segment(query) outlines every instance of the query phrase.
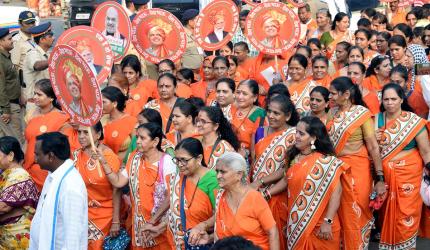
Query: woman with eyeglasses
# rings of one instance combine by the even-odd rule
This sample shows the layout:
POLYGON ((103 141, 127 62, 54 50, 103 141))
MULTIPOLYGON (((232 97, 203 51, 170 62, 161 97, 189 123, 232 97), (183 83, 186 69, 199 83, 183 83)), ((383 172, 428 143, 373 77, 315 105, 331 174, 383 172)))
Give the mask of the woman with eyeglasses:
POLYGON ((377 46, 377 52, 381 55, 389 55, 390 51, 389 49, 388 42, 391 37, 391 35, 389 32, 383 31, 385 32, 380 32, 378 33, 376 42, 377 46))
POLYGON ((102 143, 103 139, 103 129, 102 125, 99 121, 97 124, 89 128, 84 126, 79 126, 77 130, 81 148, 72 153, 75 165, 85 183, 88 195, 88 220, 89 224, 88 233, 88 249, 101 249, 103 245, 105 237, 109 235, 115 237, 119 234, 120 226, 120 214, 121 194, 120 190, 112 186, 103 170, 101 165, 106 165, 106 168, 116 173, 119 171, 121 163, 117 155, 108 147, 102 143), (91 136, 96 148, 92 148, 90 141, 91 136), (91 128, 91 135, 87 131, 91 128), (99 158, 104 159, 99 161, 99 158))
POLYGON ((161 114, 163 121, 163 132, 168 133, 172 128, 172 113, 173 109, 178 103, 183 98, 179 98, 176 96, 177 82, 176 77, 170 73, 163 73, 158 79, 157 84, 157 88, 159 93, 160 99, 155 99, 149 102, 145 106, 145 108, 149 108, 157 110, 161 114))
POLYGON ((115 87, 110 86, 102 89, 103 103, 103 113, 107 115, 107 119, 103 125, 104 129, 104 138, 103 142, 110 148, 114 151, 113 152, 119 156, 122 161, 125 157, 126 153, 131 141, 137 121, 136 117, 124 113, 126 98, 123 94, 119 89, 115 87))
POLYGON ((214 71, 212 63, 215 57, 216 56, 208 56, 204 58, 200 71, 200 77, 201 77, 200 81, 190 85, 192 92, 192 96, 194 97, 198 97, 205 101, 206 102, 208 96, 213 92, 215 92, 215 81, 216 83, 214 71))
POLYGON ((234 133, 231 125, 224 116, 220 108, 216 107, 204 107, 200 109, 197 119, 196 117, 196 125, 198 129, 198 133, 202 135, 202 139, 201 139, 204 150, 204 156, 205 162, 209 169, 213 169, 219 157, 223 155, 226 152, 233 152, 239 149, 239 143, 236 134, 234 133))
POLYGON ((213 237, 207 237, 213 229, 214 225, 215 197, 215 193, 219 188, 215 171, 207 168, 204 158, 204 152, 203 147, 200 141, 194 138, 185 138, 175 147, 175 157, 173 161, 177 166, 177 171, 170 177, 170 181, 168 181, 170 202, 169 223, 170 235, 177 249, 183 249, 187 246, 193 246, 204 245, 208 243, 213 243, 213 237))
POLYGON ((265 111, 258 106, 258 94, 259 88, 257 82, 253 80, 246 80, 241 82, 237 88, 235 95, 235 105, 232 106, 231 111, 231 123, 237 137, 240 143, 240 152, 247 160, 250 156, 250 149, 252 141, 252 135, 257 129, 259 127, 263 125, 265 121, 265 111))
POLYGON ((284 165, 285 153, 295 144, 295 127, 299 119, 299 116, 294 105, 289 98, 283 95, 276 95, 270 99, 266 111, 269 124, 268 126, 259 127, 253 137, 253 142, 251 148, 251 154, 253 161, 253 165, 250 172, 250 176, 251 186, 255 189, 260 191, 268 202, 270 207, 278 229, 281 249, 286 249, 285 241, 283 235, 283 229, 287 224, 285 206, 286 208, 286 194, 285 190, 277 194, 272 194, 270 190, 274 183, 278 182, 284 175, 285 170, 284 165))
POLYGON ((381 197, 385 196, 386 192, 384 180, 384 175, 382 171, 382 163, 379 148, 375 134, 372 113, 367 109, 362 97, 358 84, 354 84, 350 78, 346 77, 340 77, 333 80, 329 88, 330 94, 330 99, 336 106, 330 110, 327 125, 328 134, 334 146, 337 157, 351 167, 350 173, 354 183, 359 183, 359 186, 351 186, 343 183, 342 188, 348 192, 351 188, 356 196, 356 200, 342 200, 340 208, 340 217, 343 228, 343 242, 345 249, 358 249, 361 247, 366 248, 369 241, 370 231, 374 220, 372 212, 369 206, 369 196, 372 192, 372 186, 375 193, 381 197), (376 179, 374 185, 372 183, 372 171, 370 159, 373 161, 376 179), (362 211, 359 215, 355 212, 358 210, 362 211))
POLYGON ((173 109, 172 114, 172 122, 174 130, 166 134, 166 138, 176 146, 182 139, 189 137, 199 138, 200 136, 195 125, 195 120, 198 114, 198 108, 194 105, 185 100, 179 102, 177 106, 173 109))
POLYGON ((239 153, 233 152, 228 152, 221 156, 216 165, 217 177, 220 189, 216 198, 215 226, 214 235, 216 241, 231 236, 241 236, 251 241, 263 250, 280 250, 279 239, 279 233, 274 219, 268 204, 259 191, 253 189, 247 185, 247 164, 245 160, 239 153))
MULTIPOLYGON (((335 151, 323 123, 317 117, 304 117, 298 123, 296 129, 296 142, 293 147, 288 150, 286 158, 287 171, 285 177, 278 182, 275 187, 279 186, 286 187, 288 191, 287 202, 287 212, 288 226, 286 231, 287 249, 339 249, 341 244, 342 234, 341 230, 342 222, 339 215, 339 208, 341 203, 342 195, 347 196, 343 192, 342 183, 342 179, 347 178, 350 166, 335 157, 335 151)), ((357 248, 346 248, 348 242, 343 241, 343 246, 347 249, 359 249, 357 248)), ((353 223, 352 217, 347 223, 353 223)))
POLYGON ((385 84, 389 83, 390 79, 391 63, 391 59, 387 56, 383 56, 379 55, 372 60, 369 67, 367 68, 365 77, 366 77, 363 81, 362 86, 372 91, 376 91, 378 94, 378 99, 381 100, 380 92, 385 84))
POLYGON ((221 108, 226 119, 227 119, 230 123, 232 119, 232 115, 231 110, 235 100, 235 95, 236 85, 235 81, 229 78, 222 78, 217 81, 216 86, 216 101, 212 102, 210 106, 217 106, 221 108))
MULTIPOLYGON (((167 176, 175 173, 176 169, 171 156, 163 152, 161 146, 163 135, 161 127, 155 123, 147 123, 139 126, 136 133, 138 149, 131 154, 127 163, 126 168, 117 173, 113 172, 107 164, 100 164, 113 187, 122 188, 128 184, 130 189, 132 226, 131 231, 131 245, 133 249, 171 249, 172 247, 168 240, 166 228, 167 228, 167 221, 161 218, 164 213, 160 212, 167 210, 169 203, 167 192, 167 176)), ((103 157, 99 154, 98 159, 103 163, 103 157)))
POLYGON ((426 120, 422 119, 414 113, 408 104, 404 91, 399 85, 391 83, 384 86, 382 90, 382 97, 381 112, 374 118, 377 125, 377 137, 381 154, 383 166, 383 172, 388 186, 388 190, 398 190, 397 194, 388 198, 382 209, 383 220, 381 232, 380 248, 393 248, 402 244, 406 244, 412 248, 416 248, 416 239, 420 224, 422 203, 420 199, 419 188, 413 188, 419 186, 422 178, 423 164, 430 163, 430 148, 428 134, 426 127, 426 120))

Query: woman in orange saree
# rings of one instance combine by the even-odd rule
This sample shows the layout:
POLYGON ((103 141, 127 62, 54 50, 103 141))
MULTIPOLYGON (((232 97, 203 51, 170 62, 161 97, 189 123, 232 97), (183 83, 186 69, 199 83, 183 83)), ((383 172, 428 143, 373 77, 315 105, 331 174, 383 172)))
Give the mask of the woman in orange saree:
POLYGON ((177 104, 180 99, 175 95, 176 91, 177 83, 176 77, 170 73, 164 73, 158 78, 157 86, 160 97, 159 99, 155 99, 147 103, 144 107, 157 110, 161 115, 163 122, 163 132, 168 133, 172 128, 172 113, 173 107, 177 104))
POLYGON ((198 97, 202 99, 203 101, 207 102, 207 99, 209 95, 214 95, 215 91, 215 82, 216 82, 212 64, 213 59, 214 61, 215 56, 206 56, 202 62, 202 66, 200 70, 201 80, 198 82, 194 83, 190 85, 193 97, 198 97))
POLYGON ((310 110, 309 100, 309 96, 312 89, 317 86, 317 82, 305 78, 306 69, 308 65, 308 61, 306 57, 300 54, 295 54, 289 59, 288 66, 288 75, 292 78, 286 82, 286 84, 291 95, 291 100, 295 105, 297 111, 300 115, 310 110))
POLYGON ((220 188, 216 198, 215 228, 214 233, 215 240, 221 239, 232 236, 241 236, 250 241, 264 250, 279 250, 279 234, 269 206, 261 193, 246 185, 248 176, 246 169, 248 164, 240 154, 233 152, 228 152, 221 157, 216 165, 217 177, 220 188))
POLYGON ((358 46, 363 49, 364 54, 363 63, 368 68, 370 64, 372 59, 376 57, 378 54, 377 52, 372 50, 369 48, 370 42, 372 35, 369 30, 364 29, 360 29, 355 31, 355 45, 358 46))
POLYGON ((351 43, 353 40, 353 34, 351 34, 349 30, 350 20, 349 16, 342 12, 336 14, 332 23, 332 28, 330 31, 323 33, 320 39, 321 43, 325 50, 327 58, 332 61, 335 61, 336 59, 335 49, 337 44, 343 41, 351 43))
POLYGON ((308 81, 312 80, 318 84, 316 85, 322 86, 328 88, 332 79, 328 71, 329 67, 329 63, 328 59, 324 56, 320 55, 318 55, 312 58, 312 77, 308 77, 308 81))
POLYGON ((103 110, 104 114, 108 114, 108 119, 104 126, 104 138, 103 142, 116 154, 123 160, 131 141, 137 121, 138 120, 134 117, 124 113, 125 104, 126 98, 120 90, 116 87, 108 86, 102 90, 103 102, 103 110))
MULTIPOLYGON (((379 149, 375 135, 372 115, 365 106, 358 87, 349 77, 339 77, 332 81, 330 88, 330 100, 337 106, 330 110, 327 126, 330 138, 334 146, 337 157, 352 167, 348 171, 352 177, 352 186, 342 183, 342 188, 346 193, 350 190, 354 193, 356 201, 346 201, 343 195, 339 213, 342 226, 342 236, 345 249, 357 249, 366 248, 369 242, 370 230, 373 224, 374 220, 372 212, 369 206, 369 196, 372 192, 372 176, 369 155, 373 162, 376 173, 383 178, 382 163, 380 156, 379 149)), ((385 185, 383 181, 379 181, 374 184, 373 190, 382 198, 385 194, 385 185)))
POLYGON ((195 125, 195 120, 198 114, 198 108, 194 105, 185 100, 180 102, 179 102, 177 106, 173 109, 172 113, 173 119, 172 117, 172 122, 174 130, 170 132, 166 135, 166 138, 175 145, 176 145, 182 140, 188 137, 193 137, 197 138, 200 136, 197 131, 197 127, 195 125))
POLYGON ((411 112, 412 110, 408 104, 403 89, 397 84, 392 83, 384 86, 382 90, 382 99, 381 112, 375 118, 377 126, 377 137, 379 142, 383 164, 383 169, 389 193, 389 197, 382 208, 383 220, 381 232, 381 238, 379 246, 382 249, 393 249, 397 248, 412 249, 416 249, 416 239, 420 225, 421 211, 423 205, 419 188, 421 184, 423 168, 423 159, 426 164, 430 162, 430 148, 428 134, 426 128, 426 121, 421 118, 417 115, 411 112))
POLYGON ((132 230, 131 249, 141 249, 160 250, 171 249, 172 247, 167 238, 167 224, 165 220, 160 221, 157 215, 159 211, 168 206, 166 182, 166 177, 174 173, 176 169, 171 157, 162 151, 161 146, 163 135, 161 127, 155 123, 146 123, 138 127, 137 132, 137 138, 138 150, 134 151, 130 156, 125 169, 118 173, 112 172, 111 167, 101 164, 111 184, 118 189, 128 184, 130 188, 131 204, 132 230))
POLYGON ((250 155, 250 152, 252 140, 252 135, 256 132, 257 128, 263 125, 265 121, 265 111, 258 106, 258 94, 259 88, 257 82, 254 80, 247 80, 240 83, 236 91, 235 98, 235 105, 232 106, 231 111, 231 123, 240 143, 240 152, 247 160, 250 155))
POLYGON ((390 58, 385 56, 378 56, 371 60, 370 66, 366 69, 366 77, 362 82, 363 87, 369 90, 377 92, 378 100, 381 101, 381 90, 385 84, 389 83, 390 80, 391 62, 390 58))
POLYGON ((142 65, 139 60, 137 56, 133 55, 127 55, 122 59, 121 64, 121 68, 122 72, 128 80, 128 90, 127 92, 130 98, 136 101, 141 105, 146 103, 149 97, 156 98, 158 97, 158 95, 155 81, 151 79, 144 79, 142 72, 142 65))
POLYGON ((178 70, 176 74, 178 85, 176 92, 176 96, 183 98, 188 98, 192 96, 192 90, 190 86, 192 84, 196 82, 194 78, 194 73, 191 69, 185 68, 181 68, 183 69, 178 70))
POLYGON ((234 80, 236 87, 238 86, 240 82, 249 78, 249 73, 241 68, 238 68, 238 60, 236 56, 232 55, 228 55, 227 58, 229 60, 230 68, 229 66, 228 76, 232 79, 234 80))
POLYGON ((270 125, 266 127, 259 127, 253 137, 255 138, 251 149, 251 153, 253 160, 253 166, 250 172, 250 176, 251 186, 262 193, 269 192, 270 196, 268 203, 277 226, 279 235, 281 249, 286 249, 285 238, 283 235, 283 229, 287 224, 287 215, 286 211, 287 205, 286 201, 287 194, 285 189, 276 194, 271 192, 271 187, 283 177, 285 172, 285 164, 286 152, 295 144, 295 126, 299 120, 299 116, 296 111, 294 106, 287 96, 277 95, 271 98, 268 104, 267 111, 267 117, 270 125))
POLYGON ((59 110, 61 108, 56 105, 56 97, 52 88, 50 80, 46 79, 43 79, 35 83, 34 102, 37 107, 33 110, 29 111, 25 120, 28 121, 24 134, 26 142, 26 146, 24 162, 24 167, 30 175, 35 183, 39 191, 41 191, 46 177, 48 173, 47 171, 41 169, 39 165, 35 163, 35 158, 34 153, 36 142, 36 137, 44 133, 49 132, 61 131, 67 127, 68 125, 69 116, 59 110))
POLYGON ((229 78, 222 78, 217 81, 216 86, 216 100, 210 104, 212 105, 210 106, 218 106, 222 111, 226 119, 230 122, 232 119, 232 114, 231 110, 233 106, 235 99, 235 95, 236 85, 233 79, 229 78))
MULTIPOLYGON (((283 181, 288 185, 288 204, 287 213, 288 225, 286 230, 287 242, 287 249, 339 249, 341 240, 341 225, 338 213, 338 209, 341 201, 342 189, 341 179, 343 175, 350 167, 334 156, 335 151, 330 141, 324 124, 316 117, 303 117, 297 125, 296 144, 287 152, 288 161, 287 165, 289 166, 283 181)), ((345 247, 345 249, 357 249, 355 248, 349 248, 345 247)))
POLYGON ((205 238, 201 236, 203 232, 207 232, 212 230, 214 225, 215 197, 218 186, 218 182, 216 178, 216 172, 207 168, 204 162, 203 155, 203 148, 201 142, 194 138, 186 138, 179 143, 176 148, 174 161, 178 167, 178 171, 174 174, 170 176, 169 187, 170 207, 169 220, 170 238, 173 239, 175 249, 184 249, 184 240, 188 239, 188 244, 195 245, 201 245, 205 238), (181 216, 181 210, 184 210, 184 216, 181 216))
POLYGON ((199 113, 196 119, 196 125, 198 129, 198 132, 202 137, 201 141, 204 149, 204 155, 205 163, 209 169, 214 169, 215 166, 218 160, 224 153, 237 151, 239 147, 239 142, 233 130, 231 125, 224 116, 222 111, 219 107, 207 106, 200 109, 199 113))
POLYGON ((313 89, 310 94, 310 105, 311 109, 310 111, 303 114, 302 117, 311 116, 319 118, 323 124, 327 124, 327 120, 329 108, 329 90, 326 88, 322 86, 318 86, 314 88, 313 89))
POLYGON ((115 174, 119 171, 121 163, 117 155, 110 149, 99 142, 103 139, 103 129, 100 122, 91 128, 79 126, 78 131, 79 141, 83 148, 73 151, 73 156, 75 164, 85 183, 88 194, 88 249, 93 249, 95 250, 102 249, 105 237, 109 235, 115 236, 119 233, 120 225, 120 203, 121 195, 120 190, 113 188, 106 175, 101 168, 100 164, 107 165, 115 174), (96 148, 96 152, 92 149, 88 129, 92 129, 92 135, 96 148), (97 160, 100 156, 103 160, 99 162, 97 160))

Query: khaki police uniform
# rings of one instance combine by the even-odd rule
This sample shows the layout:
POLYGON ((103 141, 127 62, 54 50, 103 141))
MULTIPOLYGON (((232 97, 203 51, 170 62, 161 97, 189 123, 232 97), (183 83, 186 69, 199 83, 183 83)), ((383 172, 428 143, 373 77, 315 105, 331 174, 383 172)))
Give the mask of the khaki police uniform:
POLYGON ((181 60, 183 68, 196 69, 200 68, 203 61, 203 56, 199 52, 198 45, 196 44, 193 32, 189 29, 185 27, 186 34, 187 36, 187 40, 186 49, 183 55, 181 60))
POLYGON ((28 41, 31 47, 26 56, 24 60, 23 70, 24 82, 26 83, 26 87, 22 89, 25 100, 30 100, 30 106, 31 104, 31 100, 34 94, 34 87, 36 82, 42 79, 49 79, 49 74, 47 69, 40 71, 36 71, 34 68, 35 63, 39 61, 43 61, 48 60, 49 54, 42 49, 42 48, 32 41, 28 41))
POLYGON ((21 109, 19 104, 19 100, 21 93, 21 87, 19 82, 18 75, 17 71, 10 58, 10 53, 0 48, 0 114, 11 114, 10 120, 7 124, 0 118, 0 137, 5 136, 12 136, 16 138, 23 144, 23 133, 21 119, 21 109))
POLYGON ((10 51, 12 63, 17 66, 18 71, 19 70, 23 70, 24 60, 28 51, 32 49, 32 46, 28 42, 33 40, 31 36, 26 34, 20 30, 14 37, 13 35, 13 42, 14 48, 10 51))

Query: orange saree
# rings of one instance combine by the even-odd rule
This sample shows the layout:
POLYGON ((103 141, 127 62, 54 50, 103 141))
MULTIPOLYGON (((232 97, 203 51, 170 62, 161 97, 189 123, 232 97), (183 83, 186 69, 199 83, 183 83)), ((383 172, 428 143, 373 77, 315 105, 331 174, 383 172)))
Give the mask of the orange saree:
POLYGON ((169 141, 175 146, 183 139, 190 137, 198 139, 202 136, 196 131, 193 133, 189 134, 185 134, 181 137, 180 133, 174 130, 166 134, 166 137, 168 141, 169 141))
POLYGON ((81 148, 81 146, 78 139, 78 133, 76 129, 72 126, 68 126, 63 129, 62 128, 62 133, 68 137, 68 139, 70 146, 70 151, 73 152, 81 148))
POLYGON ((221 189, 217 195, 216 206, 215 237, 217 240, 232 236, 241 236, 248 240, 252 241, 257 246, 264 250, 269 250, 269 238, 266 232, 270 229, 275 226, 276 223, 274 219, 267 203, 259 192, 254 190, 249 190, 245 195, 235 214, 233 213, 228 204, 224 193, 221 189))
POLYGON ((107 123, 104 126, 104 142, 108 147, 112 149, 114 153, 119 154, 117 153, 126 151, 128 147, 131 142, 131 138, 137 122, 137 118, 129 115, 126 115, 121 118, 107 123))
POLYGON ((177 85, 176 94, 178 97, 186 98, 184 99, 191 97, 192 95, 192 90, 190 86, 182 83, 178 83, 177 85))
POLYGON ((148 241, 144 241, 141 229, 144 224, 151 218, 154 212, 154 199, 155 185, 159 178, 164 178, 158 166, 143 161, 141 153, 136 151, 130 157, 126 167, 128 173, 130 190, 132 226, 132 236, 131 249, 141 249, 160 250, 171 249, 172 247, 169 243, 167 237, 168 232, 166 231, 154 239, 148 241))
POLYGON ((24 167, 31 176, 37 187, 40 192, 47 176, 48 172, 46 170, 42 170, 39 165, 35 163, 34 153, 36 142, 36 137, 44 133, 49 132, 54 132, 58 131, 68 122, 69 118, 66 114, 60 111, 55 110, 45 114, 33 117, 28 123, 24 133, 27 145, 25 154, 24 163, 24 167))
POLYGON ((376 93, 372 91, 368 91, 368 93, 367 94, 363 96, 363 100, 369 110, 372 114, 372 117, 380 112, 380 103, 378 97, 376 93))
POLYGON ((199 82, 194 83, 190 85, 191 90, 192 94, 192 97, 196 97, 201 98, 205 103, 206 101, 207 95, 206 97, 207 82, 203 81, 199 81, 199 82))
POLYGON ((305 112, 310 111, 310 93, 314 87, 318 86, 318 83, 313 80, 304 79, 301 83, 297 84, 293 84, 289 86, 287 86, 291 96, 290 98, 293 103, 294 104, 295 104, 296 109, 299 114, 303 114, 305 112))
POLYGON ((252 137, 258 127, 264 124, 265 113, 264 109, 256 106, 250 110, 248 114, 244 114, 240 115, 236 106, 232 105, 231 110, 231 123, 240 143, 242 148, 249 150, 251 145, 252 137))
MULTIPOLYGON (((286 154, 287 152, 295 142, 295 134, 296 132, 295 127, 271 134, 264 137, 255 144, 255 161, 251 171, 251 183, 266 176, 271 174, 284 167, 286 154)), ((276 195, 272 196, 268 203, 277 226, 280 240, 280 249, 286 249, 286 241, 283 232, 284 227, 287 225, 287 211, 286 213, 287 205, 287 193, 286 191, 276 195)), ((260 126, 259 130, 265 128, 260 126)))
POLYGON ((426 121, 422 119, 414 113, 403 111, 397 119, 385 123, 384 117, 383 113, 378 114, 377 119, 378 128, 383 130, 383 139, 379 142, 386 184, 388 185, 388 198, 381 210, 383 215, 383 221, 381 233, 380 248, 385 249, 407 249, 416 248, 416 239, 420 224, 422 204, 419 187, 421 185, 423 166, 422 159, 416 147, 410 146, 411 142, 416 144, 414 138, 426 128, 426 121), (402 158, 396 157, 405 152, 409 152, 402 158))
MULTIPOLYGON (((427 116, 429 112, 429 108, 427 104, 424 99, 422 91, 423 91, 421 85, 420 80, 417 76, 413 87, 413 91, 407 95, 409 104, 417 115, 418 115, 422 118, 427 119, 427 116)), ((412 86, 411 85, 411 81, 409 81, 408 84, 408 90, 411 90, 412 86)))
POLYGON ((311 76, 306 79, 309 81, 313 81, 317 83, 317 85, 322 86, 326 88, 329 88, 331 83, 331 81, 335 78, 333 78, 328 74, 322 79, 315 79, 311 76))
POLYGON ((170 181, 166 181, 170 186, 168 187, 170 200, 169 227, 170 231, 169 238, 173 240, 177 250, 184 248, 183 237, 186 231, 193 228, 203 221, 206 221, 213 216, 213 212, 215 209, 215 193, 218 188, 218 183, 216 177, 216 171, 210 170, 200 179, 197 184, 185 179, 186 183, 184 193, 184 207, 186 223, 185 222, 187 228, 184 230, 181 225, 182 221, 180 214, 180 204, 182 183, 185 178, 178 173, 171 175, 170 181))
MULTIPOLYGON (((96 162, 91 159, 89 155, 82 150, 78 150, 74 152, 75 166, 81 175, 85 183, 88 195, 88 249, 98 250, 103 248, 104 239, 109 233, 112 224, 113 214, 113 188, 101 167, 100 168, 100 173, 97 167, 96 162)), ((112 171, 117 172, 119 171, 121 163, 117 155, 111 149, 105 149, 103 154, 112 171)))
POLYGON ((148 81, 153 81, 151 80, 147 80, 139 83, 137 87, 129 91, 129 100, 127 100, 126 106, 124 112, 132 116, 137 117, 138 115, 142 110, 145 104, 146 104, 151 93, 148 89, 148 81))
MULTIPOLYGON (((172 109, 167 105, 158 99, 154 99, 146 104, 144 108, 148 108, 156 110, 159 112, 162 118, 163 126, 163 132, 165 132, 166 134, 167 125, 169 118, 170 115, 172 111, 172 109)), ((171 123, 170 127, 170 131, 171 130, 173 126, 171 123)))
MULTIPOLYGON (((341 225, 337 214, 333 219, 332 232, 333 240, 324 240, 317 237, 316 234, 323 221, 326 214, 331 196, 336 189, 337 185, 341 185, 341 176, 349 167, 340 160, 332 156, 325 156, 319 153, 313 153, 291 166, 288 170, 285 178, 288 178, 288 207, 287 214, 288 218, 287 237, 287 249, 340 249, 340 238, 341 225)), ((348 250, 354 248, 344 248, 348 250)))
MULTIPOLYGON (((341 203, 338 213, 343 227, 342 232, 343 242, 346 249, 357 249, 366 248, 369 242, 370 230, 374 220, 372 212, 369 207, 369 196, 372 191, 372 183, 371 168, 367 148, 363 145, 358 152, 339 157, 338 158, 350 166, 348 180, 342 182, 342 187, 343 191, 341 203), (343 194, 350 191, 353 192, 353 197, 348 197, 343 194)), ((336 154, 341 153, 348 141, 364 124, 370 120, 372 115, 369 110, 359 105, 351 106, 350 111, 342 112, 336 109, 332 119, 328 121, 327 127, 330 138, 334 146, 336 154)))
POLYGON ((225 140, 221 140, 216 144, 216 148, 214 150, 213 147, 215 146, 209 146, 205 148, 204 149, 204 159, 206 164, 209 169, 214 169, 217 161, 225 152, 235 152, 234 148, 226 141, 225 140))

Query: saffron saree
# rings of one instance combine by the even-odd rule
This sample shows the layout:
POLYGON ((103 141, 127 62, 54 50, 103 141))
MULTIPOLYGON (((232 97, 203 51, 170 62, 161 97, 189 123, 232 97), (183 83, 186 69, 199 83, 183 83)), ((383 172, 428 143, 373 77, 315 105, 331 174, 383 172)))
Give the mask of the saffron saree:
POLYGON ((175 249, 184 249, 184 236, 187 230, 191 229, 200 223, 207 220, 212 217, 215 210, 215 193, 218 188, 218 184, 215 170, 209 170, 199 180, 197 184, 185 178, 186 183, 184 193, 184 208, 186 220, 186 229, 182 228, 182 219, 180 215, 180 210, 181 188, 184 177, 178 171, 174 174, 170 176, 170 180, 166 182, 169 184, 170 209, 169 220, 170 238, 173 239, 175 249))
MULTIPOLYGON (((341 204, 338 212, 342 226, 342 233, 343 243, 346 249, 359 249, 368 247, 370 235, 370 230, 373 224, 374 220, 372 212, 369 207, 369 196, 372 191, 372 183, 371 168, 367 148, 363 144, 360 149, 355 153, 337 157, 351 167, 347 172, 348 173, 342 181, 342 195, 341 204)), ((355 133, 360 132, 364 134, 362 127, 370 122, 372 115, 368 109, 362 106, 354 105, 348 111, 342 112, 336 108, 332 110, 334 115, 327 123, 328 133, 333 144, 337 155, 341 153, 348 141, 354 138, 363 140, 363 135, 357 137, 355 133)))
POLYGON ((299 114, 303 114, 305 112, 310 111, 310 93, 314 87, 318 86, 319 84, 313 80, 306 79, 299 84, 295 84, 288 86, 288 90, 289 90, 291 96, 290 98, 294 105, 295 105, 296 109, 299 114))
POLYGON ((218 144, 214 145, 217 147, 213 149, 214 146, 209 146, 204 148, 204 159, 206 164, 209 169, 214 169, 216 165, 217 160, 226 152, 235 152, 234 148, 226 141, 224 140, 220 140, 218 144))
POLYGON ((285 178, 288 178, 288 207, 287 214, 288 218, 287 235, 287 249, 340 249, 340 238, 341 225, 337 213, 333 219, 332 231, 333 240, 324 240, 317 237, 316 233, 321 225, 324 221, 331 197, 338 185, 341 185, 341 176, 350 167, 333 156, 326 156, 319 153, 313 153, 300 161, 294 163, 288 170, 285 178))
POLYGON ((426 121, 415 114, 410 112, 403 111, 398 118, 387 123, 384 118, 384 113, 379 113, 377 117, 377 128, 382 130, 383 135, 379 143, 383 165, 383 169, 386 183, 388 186, 388 198, 382 208, 383 220, 380 243, 379 245, 380 249, 405 249, 416 248, 416 239, 420 225, 421 211, 423 203, 419 192, 419 188, 421 184, 423 167, 423 163, 414 138, 420 133, 426 129, 426 121), (404 157, 401 153, 406 153, 404 157), (402 157, 398 158, 400 154, 402 157))

